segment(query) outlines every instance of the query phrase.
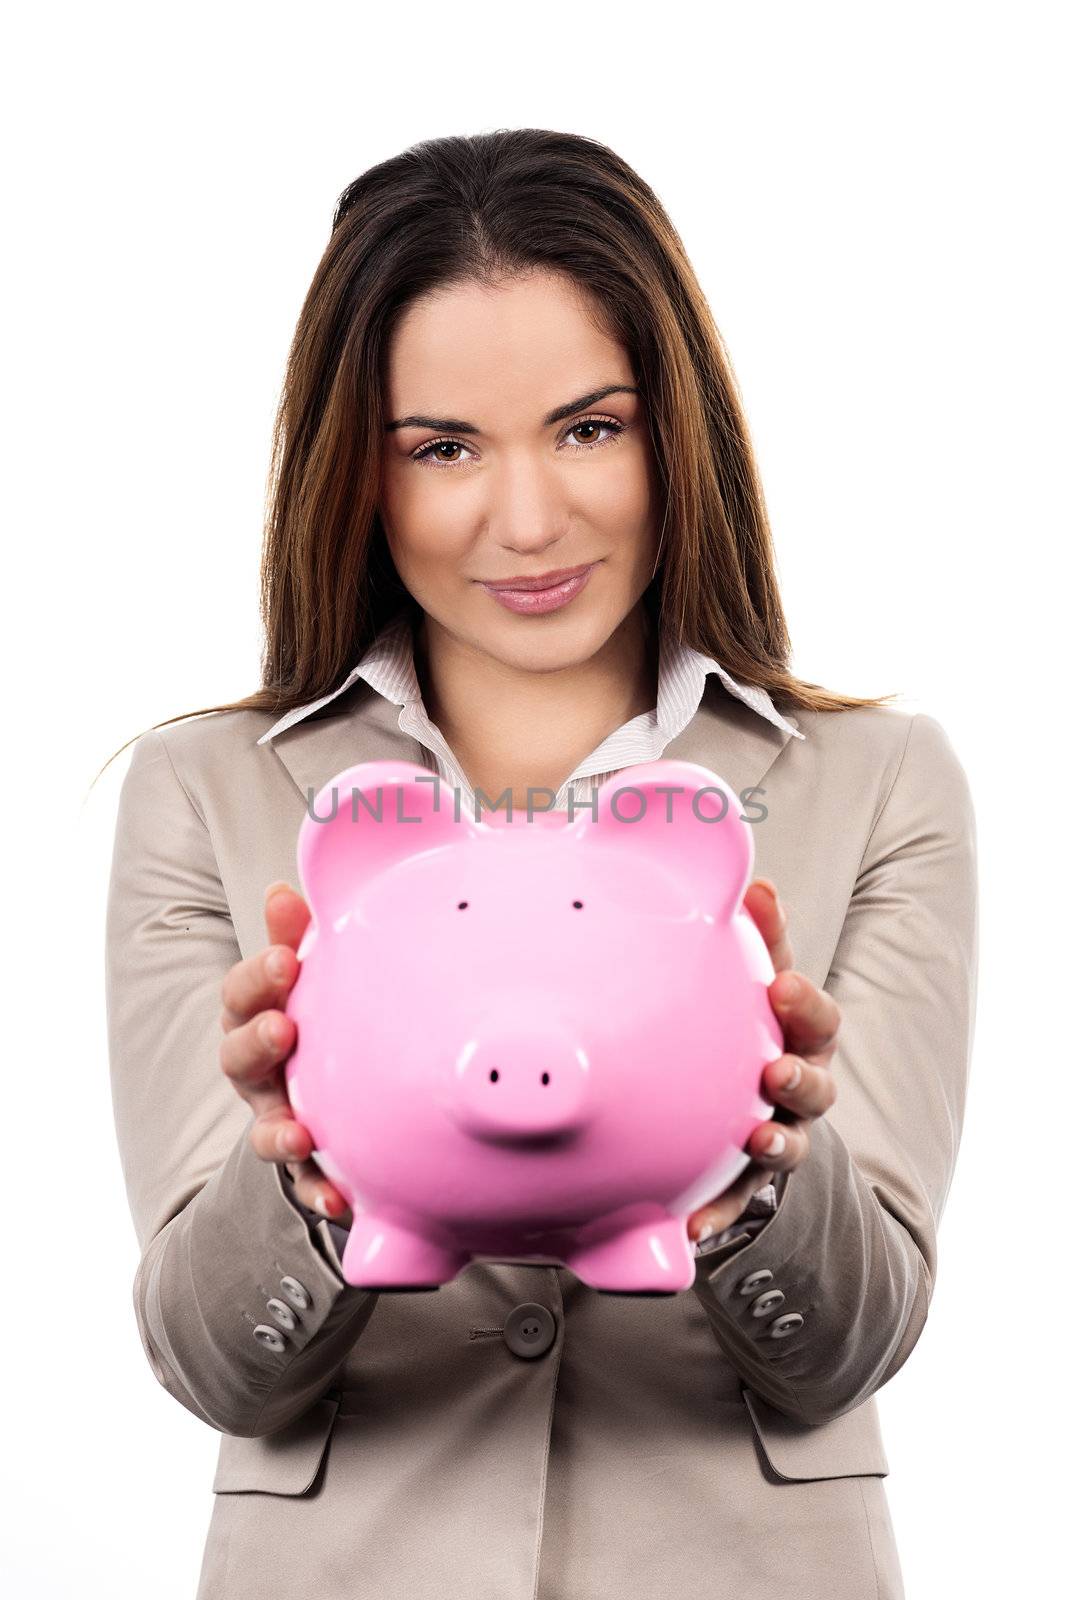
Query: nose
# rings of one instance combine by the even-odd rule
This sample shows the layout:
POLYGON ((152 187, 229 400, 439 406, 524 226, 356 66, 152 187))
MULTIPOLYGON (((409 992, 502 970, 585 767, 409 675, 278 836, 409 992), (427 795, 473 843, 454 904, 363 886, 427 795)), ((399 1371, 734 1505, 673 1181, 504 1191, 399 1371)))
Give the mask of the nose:
POLYGON ((520 451, 514 457, 502 459, 490 483, 486 480, 487 492, 491 492, 492 508, 490 524, 494 542, 506 552, 521 557, 518 563, 499 562, 496 569, 508 573, 530 563, 544 570, 568 564, 564 559, 555 560, 555 551, 569 541, 570 516, 559 494, 558 478, 553 466, 536 457, 528 457, 520 451))
POLYGON ((460 1053, 456 1065, 456 1092, 453 1113, 459 1126, 473 1138, 491 1142, 520 1143, 530 1140, 573 1133, 587 1122, 590 1102, 589 1062, 575 1035, 558 1024, 523 1020, 520 1024, 491 1022, 481 1028, 460 1053))

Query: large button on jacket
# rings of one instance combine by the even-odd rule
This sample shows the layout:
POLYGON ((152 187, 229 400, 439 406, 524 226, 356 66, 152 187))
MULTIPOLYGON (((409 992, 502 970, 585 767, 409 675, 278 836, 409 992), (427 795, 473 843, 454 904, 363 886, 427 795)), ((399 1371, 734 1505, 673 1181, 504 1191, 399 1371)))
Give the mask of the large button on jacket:
POLYGON ((505 1319, 502 1332, 505 1343, 513 1353, 527 1359, 531 1359, 542 1355, 550 1349, 555 1337, 556 1323, 554 1316, 546 1307, 535 1302, 524 1302, 512 1310, 505 1319))

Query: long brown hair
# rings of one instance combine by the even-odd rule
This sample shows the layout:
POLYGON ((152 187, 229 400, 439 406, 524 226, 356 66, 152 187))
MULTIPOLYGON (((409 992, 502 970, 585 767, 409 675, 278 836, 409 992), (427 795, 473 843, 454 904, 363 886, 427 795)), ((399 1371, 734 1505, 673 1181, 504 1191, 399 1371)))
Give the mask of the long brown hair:
POLYGON ((409 303, 440 287, 470 280, 487 285, 540 269, 564 274, 586 289, 606 330, 628 350, 649 422, 663 494, 662 557, 646 598, 661 632, 714 656, 736 679, 765 688, 779 708, 839 711, 895 699, 842 695, 794 677, 768 519, 754 453, 729 357, 679 236, 652 189, 612 149, 586 136, 539 129, 515 129, 423 141, 364 172, 344 190, 335 208, 330 238, 304 301, 291 346, 273 436, 260 582, 260 612, 265 634, 259 689, 240 700, 179 714, 152 727, 214 712, 253 708, 278 715, 336 689, 398 607, 411 600, 395 572, 377 513, 379 443, 384 433, 384 367, 392 329, 409 303))

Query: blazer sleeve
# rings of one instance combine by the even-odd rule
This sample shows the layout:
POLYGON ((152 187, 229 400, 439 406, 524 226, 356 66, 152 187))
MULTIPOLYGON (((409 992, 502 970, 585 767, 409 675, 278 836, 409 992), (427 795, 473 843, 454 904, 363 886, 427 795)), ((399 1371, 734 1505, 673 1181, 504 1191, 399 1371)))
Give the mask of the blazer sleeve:
POLYGON ((379 1295, 345 1283, 327 1241, 325 1218, 313 1229, 281 1184, 280 1166, 257 1157, 248 1136, 253 1116, 220 1067, 222 986, 227 971, 241 955, 208 828, 177 774, 162 736, 155 729, 137 742, 120 792, 106 911, 105 973, 110 1074, 117 1139, 140 1255, 133 1288, 134 1309, 144 1351, 157 1381, 194 1415, 224 1433, 252 1437, 274 1432, 302 1414, 330 1383, 369 1319, 379 1295))
POLYGON ((775 1175, 779 1206, 755 1239, 738 1238, 697 1258, 694 1287, 726 1355, 751 1388, 786 1415, 810 1425, 830 1421, 869 1398, 903 1366, 925 1325, 936 1275, 936 1230, 944 1209, 960 1142, 975 1016, 978 957, 978 900, 975 815, 965 774, 941 724, 918 712, 909 721, 896 776, 873 824, 825 987, 841 1008, 841 1023, 832 1068, 838 1092, 833 1108, 810 1125, 811 1151, 796 1169, 775 1175))

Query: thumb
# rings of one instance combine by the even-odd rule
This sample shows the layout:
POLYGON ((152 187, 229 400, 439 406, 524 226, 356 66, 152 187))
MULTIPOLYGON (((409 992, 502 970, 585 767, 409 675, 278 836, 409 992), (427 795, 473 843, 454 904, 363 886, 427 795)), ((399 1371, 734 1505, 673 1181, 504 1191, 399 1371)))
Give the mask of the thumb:
POLYGON ((265 915, 268 943, 286 945, 295 951, 298 947, 311 917, 310 910, 301 895, 283 879, 269 884, 265 891, 265 915))

